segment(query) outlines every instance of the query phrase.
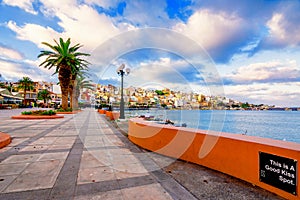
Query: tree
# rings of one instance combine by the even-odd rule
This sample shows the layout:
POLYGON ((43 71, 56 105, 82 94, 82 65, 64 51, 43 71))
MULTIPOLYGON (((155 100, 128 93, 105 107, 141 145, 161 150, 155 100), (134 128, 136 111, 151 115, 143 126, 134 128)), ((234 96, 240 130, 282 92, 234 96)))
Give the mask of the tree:
POLYGON ((76 82, 77 82, 74 94, 75 94, 74 103, 74 108, 78 108, 78 101, 80 94, 80 90, 84 88, 93 90, 94 88, 94 86, 92 85, 90 80, 86 80, 84 76, 81 75, 77 77, 76 82))
POLYGON ((155 90, 156 94, 159 95, 164 95, 165 93, 163 91, 159 90, 155 90))
MULTIPOLYGON (((78 85, 78 81, 84 81, 81 79, 85 79, 85 77, 89 77, 89 75, 87 71, 87 68, 83 69, 80 69, 76 71, 76 72, 71 75, 71 79, 69 88, 70 104, 72 109, 75 108, 75 109, 78 108, 78 99, 80 94, 77 93, 80 92, 80 88, 82 88, 82 86, 76 86, 78 85), (78 89, 79 87, 79 91, 78 89)), ((81 82, 80 84, 82 84, 81 82)))
POLYGON ((248 102, 244 103, 240 106, 245 109, 249 108, 249 106, 250 106, 248 102))
POLYGON ((166 108, 167 106, 168 105, 164 103, 160 105, 162 106, 160 107, 166 108))
POLYGON ((38 99, 45 101, 44 102, 45 105, 46 103, 46 101, 50 99, 51 99, 50 92, 47 90, 45 89, 41 91, 38 93, 38 99))
POLYGON ((34 82, 28 77, 24 77, 18 81, 18 89, 20 89, 24 91, 24 103, 22 104, 26 105, 26 95, 27 91, 33 90, 34 88, 34 82))
POLYGON ((50 69, 54 66, 57 67, 54 74, 58 73, 58 77, 60 84, 62 95, 62 109, 66 110, 68 107, 68 96, 71 79, 71 76, 77 74, 81 70, 87 67, 88 62, 80 57, 83 56, 89 56, 89 54, 78 52, 78 50, 83 45, 77 44, 71 47, 70 46, 71 43, 70 38, 66 41, 60 38, 59 43, 54 39, 55 45, 50 44, 45 42, 41 43, 53 50, 51 51, 41 51, 37 58, 41 57, 46 56, 46 59, 38 66, 43 66, 46 68, 50 69))
POLYGON ((71 108, 73 109, 73 107, 76 108, 78 107, 78 102, 77 100, 77 105, 75 101, 76 101, 76 94, 77 82, 78 76, 82 76, 84 72, 85 71, 78 69, 80 70, 78 70, 71 74, 70 81, 69 89, 70 103, 71 108))

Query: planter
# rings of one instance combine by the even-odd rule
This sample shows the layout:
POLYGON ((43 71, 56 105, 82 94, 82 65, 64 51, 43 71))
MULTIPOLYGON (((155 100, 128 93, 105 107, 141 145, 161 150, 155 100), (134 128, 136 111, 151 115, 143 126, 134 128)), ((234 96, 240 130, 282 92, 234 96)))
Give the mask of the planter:
POLYGON ((120 115, 120 113, 119 112, 111 111, 106 111, 106 116, 111 120, 115 120, 119 119, 120 115))
POLYGON ((64 118, 64 116, 58 115, 20 115, 16 116, 13 116, 10 118, 15 119, 29 120, 42 119, 51 119, 64 118))
POLYGON ((2 148, 6 146, 11 143, 11 139, 10 135, 9 135, 5 133, 0 132, 0 148, 2 148))
POLYGON ((106 114, 107 111, 106 110, 98 109, 98 112, 101 114, 106 114))

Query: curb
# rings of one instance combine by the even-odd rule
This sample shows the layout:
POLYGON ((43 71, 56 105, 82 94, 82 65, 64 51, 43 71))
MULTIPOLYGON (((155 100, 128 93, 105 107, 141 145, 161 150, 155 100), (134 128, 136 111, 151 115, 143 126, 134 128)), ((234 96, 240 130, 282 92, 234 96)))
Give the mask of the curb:
POLYGON ((56 112, 56 114, 77 114, 79 112, 77 111, 74 111, 70 112, 56 112))
POLYGON ((10 135, 9 135, 5 133, 0 132, 0 149, 10 144, 11 143, 11 139, 10 135))

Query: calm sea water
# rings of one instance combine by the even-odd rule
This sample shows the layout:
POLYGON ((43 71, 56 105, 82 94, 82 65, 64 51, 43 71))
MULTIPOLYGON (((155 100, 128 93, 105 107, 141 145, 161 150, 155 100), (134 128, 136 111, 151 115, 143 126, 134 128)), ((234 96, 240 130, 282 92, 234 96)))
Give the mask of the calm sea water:
POLYGON ((169 119, 175 122, 176 126, 185 123, 189 128, 193 128, 205 130, 210 130, 249 135, 268 138, 272 138, 278 140, 283 140, 300 143, 300 111, 228 111, 218 110, 214 111, 208 110, 182 110, 151 110, 149 111, 132 111, 127 114, 134 115, 145 115, 158 117, 164 120, 169 119))

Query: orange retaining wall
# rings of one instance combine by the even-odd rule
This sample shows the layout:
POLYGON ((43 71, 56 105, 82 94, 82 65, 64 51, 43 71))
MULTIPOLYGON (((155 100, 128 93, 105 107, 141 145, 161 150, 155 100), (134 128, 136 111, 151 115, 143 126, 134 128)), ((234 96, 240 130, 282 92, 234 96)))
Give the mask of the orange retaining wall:
POLYGON ((48 115, 19 115, 17 116, 13 116, 10 118, 15 119, 30 120, 45 119, 51 119, 64 118, 64 116, 58 115, 50 115, 52 116, 48 115))
POLYGON ((120 113, 119 112, 111 111, 106 111, 106 113, 105 113, 107 117, 111 120, 115 120, 119 119, 120 113))
POLYGON ((11 139, 10 135, 9 135, 5 133, 0 132, 0 148, 2 148, 6 146, 11 143, 11 139))
POLYGON ((195 163, 230 175, 251 183, 288 199, 299 199, 299 185, 297 182, 297 196, 259 181, 259 152, 263 152, 297 160, 297 169, 299 169, 300 161, 300 144, 296 143, 282 141, 237 134, 210 132, 207 135, 207 131, 159 124, 142 120, 142 119, 135 118, 129 120, 129 125, 128 138, 134 143, 144 148, 161 154, 195 163))
POLYGON ((101 114, 106 114, 106 110, 98 109, 98 112, 101 114))

